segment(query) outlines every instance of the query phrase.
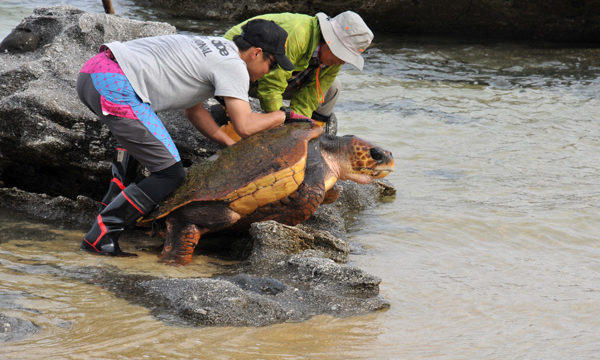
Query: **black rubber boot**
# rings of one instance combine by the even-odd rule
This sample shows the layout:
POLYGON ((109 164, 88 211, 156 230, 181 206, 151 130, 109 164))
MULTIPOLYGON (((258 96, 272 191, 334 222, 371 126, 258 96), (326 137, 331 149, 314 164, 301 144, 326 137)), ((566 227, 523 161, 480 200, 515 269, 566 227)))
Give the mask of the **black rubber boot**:
POLYGON ((101 211, 128 185, 136 180, 137 170, 139 164, 136 159, 129 155, 126 149, 117 146, 115 157, 112 163, 112 178, 108 190, 100 202, 99 207, 99 211, 101 211))
POLYGON ((335 135, 337 132, 337 118, 334 112, 331 115, 327 116, 322 115, 316 112, 313 112, 311 116, 312 119, 318 122, 324 123, 324 132, 328 134, 335 135))
POLYGON ((123 252, 120 248, 118 242, 119 235, 127 226, 131 226, 135 224, 136 220, 150 212, 157 204, 149 197, 135 184, 132 184, 127 187, 111 202, 100 213, 97 217, 89 232, 85 235, 80 248, 87 251, 95 254, 113 256, 138 256, 135 254, 123 252))

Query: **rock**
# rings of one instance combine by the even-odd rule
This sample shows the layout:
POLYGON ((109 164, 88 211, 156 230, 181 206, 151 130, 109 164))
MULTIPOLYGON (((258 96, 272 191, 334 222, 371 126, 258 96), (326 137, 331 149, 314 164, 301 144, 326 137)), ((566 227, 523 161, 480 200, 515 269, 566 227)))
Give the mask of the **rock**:
MULTIPOLYGON (((137 1, 144 6, 160 7, 165 13, 175 16, 184 16, 188 18, 225 20, 238 22, 260 14, 283 12, 314 14, 321 12, 334 16, 346 10, 352 10, 360 14, 374 32, 396 33, 403 35, 431 35, 530 40, 539 40, 599 43, 600 35, 600 4, 596 1, 575 0, 550 2, 543 0, 517 1, 513 0, 458 0, 450 2, 443 0, 382 0, 360 1, 333 0, 289 1, 254 0, 219 1, 161 0, 137 1)), ((376 33, 375 42, 378 38, 376 33)))
POLYGON ((349 297, 356 295, 363 298, 367 298, 375 296, 379 294, 379 289, 380 279, 365 272, 357 267, 346 265, 340 265, 331 260, 321 257, 318 252, 311 251, 307 251, 300 254, 289 257, 286 264, 289 272, 294 280, 304 283, 316 283, 314 287, 318 289, 333 293, 340 297, 344 296, 349 297))
POLYGON ((196 326, 264 326, 289 321, 298 321, 305 320, 317 314, 329 314, 337 316, 346 316, 360 314, 389 308, 389 302, 380 297, 374 289, 379 284, 378 279, 372 278, 355 268, 347 266, 341 266, 328 259, 301 256, 290 260, 288 272, 300 271, 292 286, 273 278, 242 275, 209 279, 158 279, 143 281, 136 285, 144 290, 136 301, 151 301, 153 305, 153 313, 161 318, 196 326))
POLYGON ((39 37, 28 29, 20 29, 16 28, 0 43, 0 52, 24 52, 31 51, 37 48, 39 44, 39 37))
POLYGON ((27 338, 33 335, 39 331, 39 327, 30 321, 18 318, 10 317, 0 313, 0 343, 19 341, 27 338))
POLYGON ((88 225, 92 223, 96 215, 98 207, 96 202, 89 198, 82 196, 78 196, 75 201, 62 196, 52 197, 46 194, 39 194, 31 193, 15 188, 0 188, 0 203, 2 207, 7 208, 27 214, 43 220, 48 220, 67 225, 88 225))
POLYGON ((266 296, 262 296, 252 291, 246 291, 232 282, 220 279, 156 279, 139 283, 140 287, 146 291, 146 295, 154 299, 155 306, 162 306, 167 313, 173 313, 181 320, 197 326, 262 326, 285 321, 287 317, 283 308, 275 301, 266 296))
POLYGON ((313 230, 307 226, 299 227, 289 226, 280 224, 274 221, 266 221, 252 224, 250 231, 254 241, 251 253, 247 260, 253 267, 268 267, 281 261, 291 255, 297 254, 309 249, 319 250, 322 256, 338 262, 348 262, 349 248, 348 244, 325 231, 321 230, 313 230))
POLYGON ((240 287, 241 289, 246 290, 262 295, 276 295, 288 289, 289 287, 280 281, 276 279, 270 278, 264 278, 256 277, 245 274, 240 274, 233 276, 229 277, 225 277, 224 279, 233 283, 240 287))
MULTIPOLYGON (((104 124, 79 101, 75 89, 76 80, 80 69, 85 61, 96 53, 101 44, 112 41, 124 41, 141 37, 175 33, 175 27, 165 23, 135 21, 112 15, 86 13, 70 5, 35 9, 32 15, 24 19, 0 46, 0 79, 5 86, 0 87, 0 179, 6 188, 16 187, 25 191, 75 199, 80 195, 96 199, 101 199, 110 178, 110 163, 114 154, 115 141, 104 124)), ((161 117, 179 149, 184 166, 215 152, 219 147, 201 136, 183 115, 183 111, 160 113, 161 117)))
MULTIPOLYGON (((253 224, 252 234, 255 244, 263 242, 246 261, 232 267, 223 274, 210 278, 171 279, 144 277, 114 272, 110 268, 99 270, 69 270, 62 273, 96 284, 100 284, 133 303, 149 307, 153 315, 166 322, 178 325, 205 326, 264 326, 289 321, 302 321, 318 314, 329 314, 335 316, 350 316, 389 308, 390 303, 379 295, 380 279, 354 266, 338 263, 329 258, 325 258, 323 251, 313 249, 306 244, 311 241, 311 236, 299 229, 270 221, 253 224), (278 240, 285 243, 277 245, 278 240), (81 274, 93 274, 85 277, 81 274)), ((347 246, 342 239, 335 239, 335 243, 347 254, 347 246)))

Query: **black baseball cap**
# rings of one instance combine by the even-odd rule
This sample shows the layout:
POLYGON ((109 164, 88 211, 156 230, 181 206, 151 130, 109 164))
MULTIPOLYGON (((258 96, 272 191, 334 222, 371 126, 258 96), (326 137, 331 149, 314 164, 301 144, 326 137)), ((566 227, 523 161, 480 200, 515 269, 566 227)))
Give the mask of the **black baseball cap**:
POLYGON ((273 21, 270 21, 262 19, 256 19, 247 22, 242 28, 242 38, 252 46, 259 47, 264 51, 273 54, 280 67, 287 71, 293 70, 295 66, 287 57, 285 54, 288 34, 285 30, 273 21))

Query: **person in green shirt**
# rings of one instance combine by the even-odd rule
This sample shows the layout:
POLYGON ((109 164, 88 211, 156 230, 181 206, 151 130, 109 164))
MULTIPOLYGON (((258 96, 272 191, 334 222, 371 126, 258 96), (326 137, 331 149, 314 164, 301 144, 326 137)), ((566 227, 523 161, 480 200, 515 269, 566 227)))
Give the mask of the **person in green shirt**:
MULTIPOLYGON (((288 111, 311 118, 324 127, 332 117, 334 107, 338 99, 341 86, 337 76, 343 63, 349 63, 362 72, 364 61, 361 55, 371 43, 374 35, 360 16, 353 11, 345 11, 332 18, 321 12, 315 16, 293 13, 265 14, 247 20, 229 29, 224 36, 228 40, 242 33, 242 26, 248 21, 259 18, 273 21, 287 31, 286 55, 294 65, 294 69, 290 71, 280 68, 273 70, 258 81, 255 94, 251 91, 260 101, 262 109, 267 113, 282 109, 284 99, 291 99, 288 111)), ((326 128, 328 132, 335 133, 335 128, 326 128)))

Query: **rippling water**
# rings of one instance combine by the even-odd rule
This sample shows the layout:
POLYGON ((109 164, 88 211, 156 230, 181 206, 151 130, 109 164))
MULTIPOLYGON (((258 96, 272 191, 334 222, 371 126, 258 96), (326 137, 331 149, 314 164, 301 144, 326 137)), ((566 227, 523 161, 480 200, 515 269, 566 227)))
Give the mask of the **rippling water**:
MULTIPOLYGON (((351 224, 351 240, 364 246, 364 252, 351 256, 352 263, 382 278, 381 293, 392 302, 389 311, 342 319, 320 316, 306 322, 257 328, 184 328, 168 326, 152 317, 147 310, 130 304, 100 287, 82 284, 60 275, 65 267, 106 263, 126 269, 177 277, 210 270, 212 260, 199 257, 189 269, 173 270, 158 266, 150 255, 133 260, 82 257, 76 248, 83 229, 60 229, 22 219, 7 212, 0 213, 0 312, 34 321, 42 331, 29 339, 0 346, 0 358, 38 358, 52 353, 54 358, 279 358, 522 359, 600 359, 600 248, 598 244, 600 210, 600 50, 543 44, 486 43, 426 38, 404 38, 376 34, 374 47, 368 51, 365 70, 361 73, 345 67, 341 75, 344 91, 337 110, 340 134, 357 134, 393 151, 397 170, 388 178, 398 190, 395 200, 356 215, 351 224)), ((38 1, 0 3, 0 23, 15 25, 38 1)), ((114 1, 116 12, 140 19, 158 19, 158 14, 135 6, 129 1, 114 1)), ((186 31, 219 32, 212 24, 179 18, 177 26, 186 31)), ((79 2, 84 10, 102 12, 100 1, 79 2)))

